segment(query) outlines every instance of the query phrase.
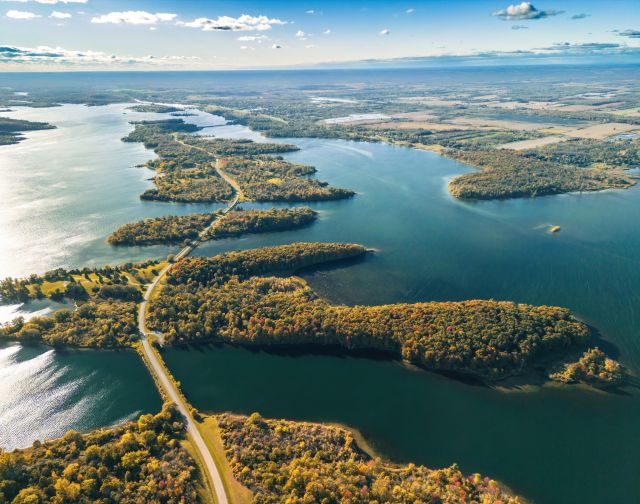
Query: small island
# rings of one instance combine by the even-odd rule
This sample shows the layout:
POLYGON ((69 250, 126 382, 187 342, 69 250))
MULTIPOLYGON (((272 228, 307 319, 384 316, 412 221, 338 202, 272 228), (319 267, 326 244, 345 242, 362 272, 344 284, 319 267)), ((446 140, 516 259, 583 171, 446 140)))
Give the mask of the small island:
POLYGON ((153 103, 147 104, 141 104, 128 107, 128 109, 136 112, 149 113, 176 113, 183 112, 185 109, 178 107, 153 103))
POLYGON ((578 361, 564 365, 560 371, 550 374, 550 378, 554 380, 570 384, 575 383, 583 383, 598 387, 607 387, 619 385, 624 381, 624 370, 621 364, 605 355, 600 349, 596 347, 586 351, 578 361))

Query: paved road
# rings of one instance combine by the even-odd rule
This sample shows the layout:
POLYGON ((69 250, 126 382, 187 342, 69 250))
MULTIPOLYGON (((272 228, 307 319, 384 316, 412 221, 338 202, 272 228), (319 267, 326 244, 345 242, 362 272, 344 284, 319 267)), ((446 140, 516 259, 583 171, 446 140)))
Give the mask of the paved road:
MULTIPOLYGON (((187 422, 187 431, 201 457, 213 486, 217 504, 229 504, 221 476, 212 456, 203 439, 190 412, 177 389, 166 373, 156 354, 152 349, 148 337, 149 333, 161 336, 146 329, 145 320, 148 302, 159 282, 166 274, 172 265, 170 264, 163 268, 149 285, 139 306, 138 317, 138 325, 142 340, 142 347, 154 373, 157 377, 160 385, 170 400, 175 403, 187 422)), ((237 204, 240 198, 241 192, 237 182, 229 177, 219 169, 221 164, 216 160, 216 170, 222 178, 234 188, 234 198, 222 211, 219 217, 215 219, 200 234, 200 238, 182 249, 175 257, 176 261, 189 255, 202 241, 210 229, 216 225, 221 217, 233 209, 237 204)))

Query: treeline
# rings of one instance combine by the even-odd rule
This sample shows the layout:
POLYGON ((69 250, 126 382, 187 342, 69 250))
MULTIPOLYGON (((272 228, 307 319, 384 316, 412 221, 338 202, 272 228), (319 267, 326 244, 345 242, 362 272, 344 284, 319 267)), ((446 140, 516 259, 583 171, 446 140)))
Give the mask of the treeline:
POLYGON ((178 107, 172 106, 154 103, 150 103, 148 104, 141 104, 128 107, 128 109, 136 112, 157 113, 164 113, 181 112, 185 109, 178 107))
POLYGON ((296 244, 219 255, 211 259, 195 258, 179 262, 168 275, 167 285, 149 308, 149 325, 164 334, 166 342, 173 343, 194 340, 217 339, 247 345, 330 345, 353 349, 373 349, 387 351, 424 368, 465 373, 491 380, 526 370, 542 355, 582 343, 588 335, 588 329, 564 308, 489 301, 440 302, 375 306, 333 306, 318 297, 303 280, 297 278, 257 277, 272 272, 293 270, 318 265, 325 261, 361 255, 365 252, 361 247, 324 244, 296 244))
POLYGON ((557 372, 550 374, 550 378, 559 381, 567 383, 576 383, 580 382, 596 386, 613 386, 622 383, 625 374, 622 366, 616 361, 607 357, 598 347, 587 350, 578 361, 564 365, 562 369, 557 372))
POLYGON ((43 316, 33 317, 26 322, 21 316, 0 327, 0 338, 14 338, 23 343, 29 344, 42 343, 56 347, 70 346, 79 347, 110 348, 129 346, 137 340, 139 336, 137 324, 137 306, 135 302, 125 302, 111 300, 101 302, 89 301, 79 306, 73 311, 65 309, 54 312, 52 316, 43 316))
POLYGON ((628 178, 612 171, 584 168, 536 159, 519 152, 506 150, 455 150, 447 151, 447 156, 480 169, 480 171, 465 174, 452 180, 449 185, 450 192, 456 197, 466 199, 498 199, 522 197, 531 197, 579 191, 592 191, 610 188, 625 188, 635 183, 628 178))
POLYGON ((198 472, 195 463, 181 443, 185 436, 185 427, 180 414, 174 405, 165 404, 161 412, 155 415, 143 415, 136 421, 115 428, 101 429, 86 434, 70 431, 60 438, 43 442, 36 441, 31 448, 5 452, 0 449, 0 502, 17 504, 60 503, 156 503, 187 504, 201 502, 197 492, 198 472))
POLYGON ((190 257, 180 261, 174 265, 167 275, 167 283, 176 287, 188 284, 189 288, 196 289, 203 287, 218 285, 227 281, 233 276, 244 279, 257 275, 277 271, 285 271, 294 272, 298 270, 332 262, 361 257, 368 252, 362 245, 350 244, 324 243, 292 243, 294 244, 223 253, 210 258, 198 257, 190 257))
POLYGON ((306 206, 301 208, 286 208, 280 209, 276 208, 264 210, 235 210, 228 213, 219 220, 209 233, 209 237, 215 239, 238 236, 249 233, 259 233, 295 229, 312 223, 317 217, 317 213, 306 206))
POLYGON ((615 168, 628 169, 640 166, 640 140, 617 140, 613 139, 604 141, 577 139, 569 140, 546 146, 542 148, 529 150, 523 154, 527 157, 549 162, 560 163, 585 168, 598 165, 608 168, 615 168))
POLYGON ((351 433, 339 427, 282 420, 268 420, 255 413, 248 417, 224 414, 216 417, 229 463, 235 477, 254 493, 254 503, 269 503, 439 503, 458 504, 469 503, 516 504, 525 502, 491 479, 477 474, 466 476, 455 466, 435 470, 413 464, 398 465, 372 458, 359 448, 351 433))
POLYGON ((163 243, 180 243, 187 239, 194 239, 198 237, 200 232, 215 218, 216 213, 203 213, 180 216, 166 216, 141 220, 121 226, 106 239, 112 245, 147 245, 163 243))

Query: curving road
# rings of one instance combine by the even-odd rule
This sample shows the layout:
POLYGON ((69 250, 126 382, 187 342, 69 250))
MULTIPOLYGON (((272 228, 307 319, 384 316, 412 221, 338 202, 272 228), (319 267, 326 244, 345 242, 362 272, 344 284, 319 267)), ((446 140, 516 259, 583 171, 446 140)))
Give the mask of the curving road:
MULTIPOLYGON (((170 264, 163 268, 148 286, 138 310, 138 326, 141 337, 143 350, 152 372, 158 379, 158 383, 171 401, 175 403, 181 413, 185 417, 187 425, 187 431, 193 442, 194 447, 198 451, 213 487, 216 503, 221 504, 229 504, 222 478, 213 458, 205 443, 187 406, 180 393, 165 371, 156 354, 152 349, 148 337, 149 333, 161 336, 146 329, 145 320, 148 302, 152 296, 159 282, 166 274, 172 265, 170 264)), ((189 255, 202 241, 210 229, 216 226, 220 218, 225 215, 235 207, 239 201, 242 193, 237 182, 221 171, 220 167, 222 163, 216 159, 216 170, 223 179, 234 188, 234 197, 222 211, 218 218, 214 219, 200 234, 199 240, 195 240, 189 245, 183 248, 175 257, 176 261, 189 255)))

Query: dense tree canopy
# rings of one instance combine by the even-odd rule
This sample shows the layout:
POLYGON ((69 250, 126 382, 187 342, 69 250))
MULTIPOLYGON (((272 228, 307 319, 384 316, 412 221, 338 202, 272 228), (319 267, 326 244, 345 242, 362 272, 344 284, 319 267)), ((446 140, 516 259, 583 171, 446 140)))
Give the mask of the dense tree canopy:
POLYGON ((142 415, 138 420, 115 428, 100 429, 84 435, 71 430, 61 438, 42 443, 37 442, 30 448, 4 452, 0 449, 0 502, 18 504, 71 503, 131 504, 146 503, 186 504, 200 502, 196 489, 198 475, 195 463, 180 443, 185 434, 184 424, 176 407, 166 404, 158 415, 142 415))
POLYGON ((282 420, 268 420, 255 413, 247 417, 220 414, 217 418, 228 460, 235 477, 254 492, 256 503, 287 503, 291 504, 318 503, 370 504, 375 503, 468 503, 515 504, 524 502, 518 497, 513 495, 495 481, 477 474, 466 476, 454 465, 449 468, 434 470, 412 464, 396 465, 372 458, 359 449, 351 433, 338 427, 282 420))
POLYGON ((296 244, 223 254, 210 259, 192 258, 176 264, 168 276, 167 285, 149 308, 149 326, 164 333, 167 342, 210 339, 219 339, 240 344, 336 345, 350 349, 374 349, 388 351, 410 362, 432 369, 463 372, 489 379, 499 378, 524 370, 542 355, 582 342, 588 336, 587 328, 563 308, 490 301, 440 302, 375 306, 333 306, 317 296, 302 279, 294 277, 267 277, 257 276, 279 271, 291 271, 320 264, 325 261, 361 255, 365 250, 352 245, 314 244, 296 244))

